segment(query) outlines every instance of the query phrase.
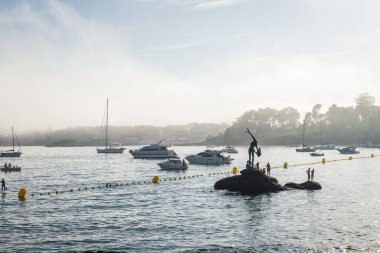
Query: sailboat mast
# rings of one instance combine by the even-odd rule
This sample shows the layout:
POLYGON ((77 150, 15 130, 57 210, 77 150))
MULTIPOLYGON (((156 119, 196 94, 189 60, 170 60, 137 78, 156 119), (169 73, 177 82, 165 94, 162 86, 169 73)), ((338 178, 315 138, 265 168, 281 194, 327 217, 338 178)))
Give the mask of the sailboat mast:
POLYGON ((321 141, 321 149, 323 145, 323 141, 322 130, 322 121, 320 121, 320 127, 321 141))
POLYGON ((305 119, 303 125, 302 139, 302 146, 304 147, 305 146, 304 142, 305 128, 305 119))
POLYGON ((107 98, 106 113, 106 132, 105 136, 106 144, 106 150, 108 146, 108 100, 107 98))
POLYGON ((229 129, 227 127, 226 138, 226 146, 228 150, 228 145, 229 147, 228 142, 228 133, 229 129))
POLYGON ((12 125, 12 148, 13 146, 12 151, 14 151, 14 129, 12 125))

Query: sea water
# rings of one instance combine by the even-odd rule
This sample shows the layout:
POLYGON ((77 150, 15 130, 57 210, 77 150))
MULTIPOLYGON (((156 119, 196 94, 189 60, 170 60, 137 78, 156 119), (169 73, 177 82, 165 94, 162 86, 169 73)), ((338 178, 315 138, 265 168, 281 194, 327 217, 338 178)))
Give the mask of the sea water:
MULTIPOLYGON (((127 151, 123 154, 97 154, 94 147, 57 148, 35 147, 24 147, 22 158, 0 158, 0 164, 7 162, 23 167, 21 172, 7 173, 0 172, 0 176, 5 178, 8 191, 0 198, 0 252, 39 252, 43 251, 54 252, 97 250, 132 252, 176 252, 206 250, 217 252, 255 251, 266 252, 332 252, 349 251, 380 252, 380 157, 348 160, 310 166, 291 167, 287 169, 272 169, 271 174, 282 184, 289 182, 301 183, 307 180, 306 171, 308 167, 315 168, 315 180, 323 186, 322 190, 316 191, 293 190, 256 196, 214 190, 213 185, 217 180, 230 175, 215 173, 231 171, 235 165, 239 170, 244 169, 248 155, 247 147, 238 147, 239 154, 230 154, 235 159, 230 165, 216 166, 191 165, 185 172, 162 171, 157 164, 158 160, 148 160, 134 159, 127 151), (177 177, 182 179, 152 184, 104 187, 107 182, 112 185, 152 179, 157 174, 161 179, 177 177), (25 187, 28 193, 25 200, 18 200, 17 192, 20 187, 25 187), (184 176, 203 175, 203 176, 183 179, 184 176), (57 195, 55 191, 67 191, 57 195)), ((307 153, 296 153, 295 148, 279 147, 262 147, 262 156, 256 160, 264 167, 268 161, 273 166, 281 165, 286 161, 289 165, 321 161, 322 157, 312 157, 307 153)), ((205 146, 172 147, 182 157, 203 151, 205 146)), ((336 150, 324 151, 326 160, 348 158, 348 155, 340 155, 336 150)), ((352 157, 367 156, 380 153, 379 149, 360 149, 361 153, 352 157)))

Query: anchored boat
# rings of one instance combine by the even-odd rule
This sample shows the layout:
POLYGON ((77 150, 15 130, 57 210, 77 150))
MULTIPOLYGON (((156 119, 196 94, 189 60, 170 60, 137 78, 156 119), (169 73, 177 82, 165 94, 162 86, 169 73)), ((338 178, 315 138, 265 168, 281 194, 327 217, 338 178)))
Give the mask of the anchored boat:
POLYGON ((3 151, 0 151, 0 157, 20 157, 22 153, 18 138, 17 139, 17 135, 15 135, 13 125, 12 127, 12 149, 3 151), (19 148, 16 152, 15 150, 15 136, 19 148))
MULTIPOLYGON (((97 153, 112 154, 114 154, 123 153, 125 149, 124 147, 117 145, 109 145, 108 142, 108 100, 107 98, 106 109, 106 120, 105 127, 103 127, 103 122, 100 130, 99 137, 103 137, 104 134, 105 147, 97 148, 97 153)), ((100 139, 100 142, 102 142, 102 138, 98 138, 100 139)))
POLYGON ((191 155, 186 157, 186 158, 191 164, 210 165, 215 165, 230 164, 233 159, 228 156, 224 156, 217 151, 206 150, 206 151, 199 153, 196 155, 191 155))
POLYGON ((188 167, 187 162, 186 164, 185 160, 175 159, 169 159, 169 160, 164 162, 158 163, 158 164, 162 170, 186 170, 188 167))
POLYGON ((145 146, 139 149, 129 151, 135 159, 136 158, 142 158, 157 159, 176 158, 178 157, 176 153, 172 150, 169 150, 166 145, 162 145, 163 140, 156 144, 148 145, 150 146, 145 146))
POLYGON ((296 152, 314 152, 315 150, 315 148, 314 147, 305 145, 304 141, 305 129, 305 121, 304 119, 303 126, 301 129, 300 135, 298 139, 297 145, 296 152), (302 140, 302 146, 299 146, 300 142, 301 138, 302 140))
POLYGON ((341 154, 358 154, 361 152, 355 149, 357 148, 355 147, 350 146, 350 147, 339 148, 337 149, 340 153, 341 154))

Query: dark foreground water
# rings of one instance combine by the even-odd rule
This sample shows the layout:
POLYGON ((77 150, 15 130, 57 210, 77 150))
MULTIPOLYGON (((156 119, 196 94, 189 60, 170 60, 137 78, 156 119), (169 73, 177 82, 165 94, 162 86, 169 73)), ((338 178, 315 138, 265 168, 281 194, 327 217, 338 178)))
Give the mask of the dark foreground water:
MULTIPOLYGON (((192 166, 184 173, 160 171, 155 160, 135 160, 127 153, 120 155, 106 155, 96 154, 95 148, 59 148, 25 147, 22 159, 0 159, 0 163, 11 162, 22 166, 22 173, 0 173, 0 177, 5 177, 9 191, 0 198, 0 252, 41 252, 100 250, 132 252, 179 252, 203 249, 222 249, 225 253, 240 250, 267 252, 334 252, 347 251, 380 252, 380 157, 315 165, 316 174, 315 180, 320 182, 324 189, 312 192, 297 190, 254 196, 246 196, 213 189, 214 182, 226 175, 207 176, 211 172, 230 171, 234 165, 243 170, 246 159, 246 148, 240 148, 233 164, 226 166, 192 166), (99 189, 47 196, 31 196, 30 192, 42 192, 73 189, 108 184, 122 183, 138 180, 150 179, 155 175, 162 177, 189 176, 202 173, 206 176, 151 185, 135 185, 99 189), (20 186, 26 187, 29 193, 25 201, 18 201, 17 191, 20 186)), ((318 161, 322 158, 312 158, 307 154, 296 153, 294 148, 276 147, 263 147, 263 155, 259 160, 263 165, 269 160, 274 167, 286 161, 290 164, 318 161)), ((280 183, 305 181, 307 166, 272 170, 272 174, 280 183)), ((175 147, 176 152, 182 156, 202 151, 205 147, 175 147)), ((326 159, 343 158, 337 151, 325 151, 326 159)), ((362 149, 360 155, 380 154, 380 150, 362 149)))

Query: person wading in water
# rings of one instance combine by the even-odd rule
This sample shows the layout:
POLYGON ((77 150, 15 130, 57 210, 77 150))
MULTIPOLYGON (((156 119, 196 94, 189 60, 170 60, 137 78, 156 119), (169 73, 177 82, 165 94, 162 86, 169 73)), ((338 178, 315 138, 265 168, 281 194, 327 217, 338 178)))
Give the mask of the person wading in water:
POLYGON ((2 187, 1 189, 3 190, 1 191, 6 190, 8 189, 5 187, 5 181, 3 177, 1 181, 2 187))

